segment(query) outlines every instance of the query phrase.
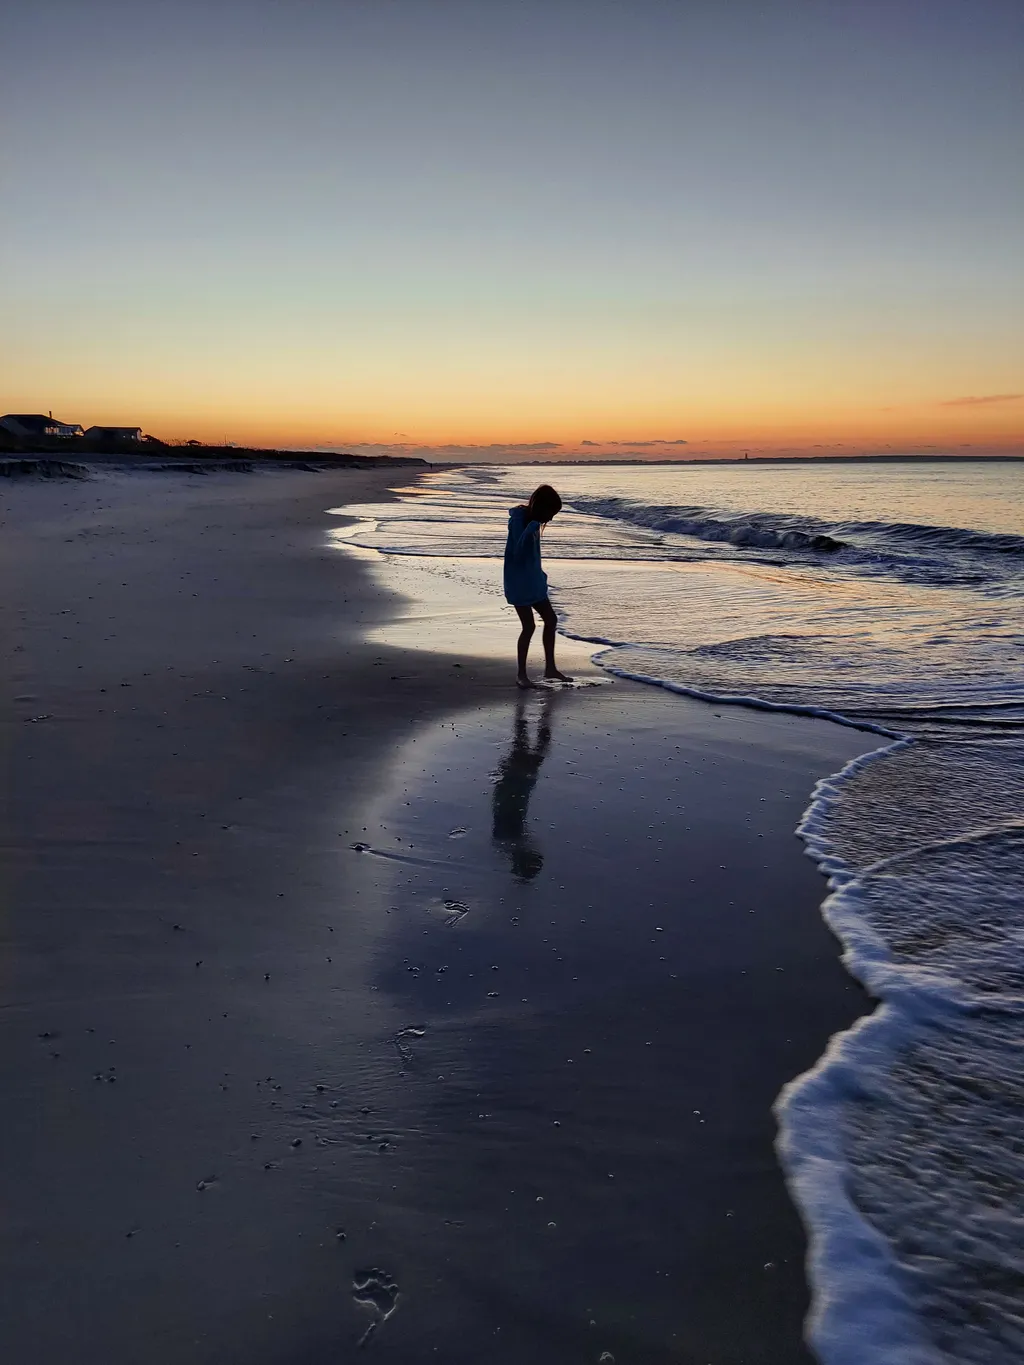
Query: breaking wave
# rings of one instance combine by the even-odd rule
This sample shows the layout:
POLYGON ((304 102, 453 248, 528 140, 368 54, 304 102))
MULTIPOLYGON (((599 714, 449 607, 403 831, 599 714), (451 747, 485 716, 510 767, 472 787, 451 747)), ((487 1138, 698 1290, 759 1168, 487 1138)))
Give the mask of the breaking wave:
POLYGON ((961 583, 1003 589, 1024 572, 1024 536, 1007 533, 989 533, 957 527, 876 520, 826 522, 806 515, 746 511, 727 514, 710 507, 649 504, 620 497, 604 498, 583 496, 573 501, 577 510, 666 535, 731 546, 741 550, 777 551, 809 556, 840 556, 845 567, 870 573, 891 574, 913 583, 961 583))

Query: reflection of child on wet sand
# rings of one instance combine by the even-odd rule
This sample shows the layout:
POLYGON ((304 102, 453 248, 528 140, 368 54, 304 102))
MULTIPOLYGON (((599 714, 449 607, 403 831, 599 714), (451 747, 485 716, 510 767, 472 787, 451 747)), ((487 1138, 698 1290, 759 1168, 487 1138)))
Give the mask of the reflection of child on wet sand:
POLYGON ((492 802, 493 828, 493 840, 507 852, 513 873, 519 880, 530 880, 539 873, 543 865, 543 856, 530 840, 526 823, 529 802, 551 742, 549 708, 555 697, 550 692, 544 699, 544 708, 539 716, 535 744, 531 744, 528 725, 525 698, 516 703, 513 744, 499 766, 492 802))
POLYGON ((542 638, 545 658, 545 678, 562 681, 572 681, 556 668, 554 652, 557 618, 548 598, 547 578, 541 566, 540 536, 542 527, 553 519, 561 509, 561 498, 550 485, 540 485, 525 504, 510 509, 508 532, 504 561, 504 588, 506 600, 516 608, 522 626, 517 645, 517 685, 523 689, 535 686, 526 672, 527 654, 535 630, 534 611, 540 616, 543 624, 542 638))

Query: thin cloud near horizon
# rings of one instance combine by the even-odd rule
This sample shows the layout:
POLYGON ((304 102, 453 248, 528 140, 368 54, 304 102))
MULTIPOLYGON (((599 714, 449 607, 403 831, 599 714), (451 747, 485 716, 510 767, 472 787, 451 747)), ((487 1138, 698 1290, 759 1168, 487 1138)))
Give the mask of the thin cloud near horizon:
POLYGON ((949 407, 960 407, 990 405, 1018 401, 1024 398, 1024 393, 1012 393, 975 396, 966 396, 940 402, 940 406, 949 407))
POLYGON ((549 456, 557 460, 568 459, 585 454, 596 457, 603 452, 623 457, 690 445, 687 440, 673 440, 619 441, 604 441, 558 442, 549 440, 525 443, 431 443, 406 441, 386 442, 355 442, 329 441, 317 443, 315 449, 326 452, 349 452, 370 455, 412 456, 428 459, 510 462, 534 457, 542 462, 544 457, 549 456))
POLYGON ((639 448, 667 446, 680 446, 689 444, 688 440, 679 438, 671 439, 637 440, 616 440, 596 441, 585 439, 580 442, 581 447, 595 447, 599 448, 608 446, 629 447, 639 448))
POLYGON ((536 455, 552 454, 571 455, 583 449, 602 450, 613 447, 618 451, 627 452, 642 449, 686 446, 689 442, 682 439, 668 440, 606 441, 557 442, 549 440, 525 443, 445 443, 433 444, 422 442, 320 442, 316 448, 326 450, 348 449, 368 453, 402 452, 408 454, 432 454, 453 456, 536 455))
POLYGON ((452 443, 432 444, 407 442, 321 442, 314 448, 327 451, 340 451, 349 450, 368 453, 386 453, 397 452, 414 455, 433 453, 458 456, 528 454, 559 452, 567 448, 562 443, 551 441, 523 443, 458 444, 452 443))

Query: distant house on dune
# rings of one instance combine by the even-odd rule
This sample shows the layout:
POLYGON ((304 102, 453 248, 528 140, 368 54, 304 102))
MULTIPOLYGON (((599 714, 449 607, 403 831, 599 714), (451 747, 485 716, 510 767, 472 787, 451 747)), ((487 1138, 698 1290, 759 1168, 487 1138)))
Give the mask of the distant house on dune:
POLYGON ((79 424, 65 423, 53 418, 51 412, 49 415, 35 414, 6 414, 0 418, 0 426, 12 434, 21 437, 33 438, 46 437, 79 437, 83 435, 83 427, 79 424))
POLYGON ((126 441, 142 441, 142 427, 102 426, 93 425, 85 431, 86 438, 91 440, 126 441))

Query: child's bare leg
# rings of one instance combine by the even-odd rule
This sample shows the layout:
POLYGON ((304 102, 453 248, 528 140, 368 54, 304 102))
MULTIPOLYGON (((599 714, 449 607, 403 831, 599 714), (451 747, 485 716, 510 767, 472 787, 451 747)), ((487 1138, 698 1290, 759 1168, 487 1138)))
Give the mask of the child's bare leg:
POLYGON ((528 676, 526 669, 528 652, 531 640, 535 630, 535 625, 532 606, 517 606, 516 610, 520 620, 522 629, 517 642, 517 661, 518 667, 517 682, 520 687, 530 687, 534 686, 528 676))
POLYGON ((543 624, 542 638, 545 658, 545 678, 571 682, 571 677, 560 672, 555 664, 555 646, 557 618, 549 600, 546 599, 535 607, 541 617, 543 624))

